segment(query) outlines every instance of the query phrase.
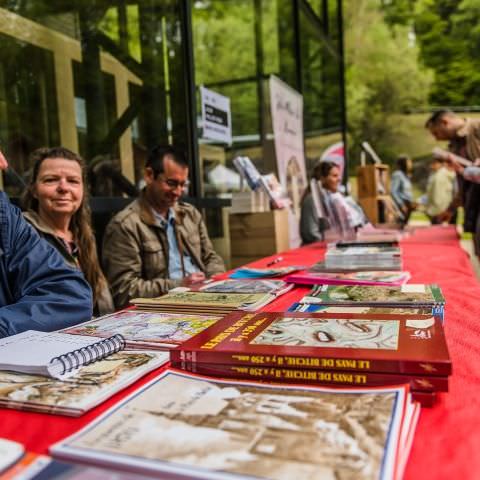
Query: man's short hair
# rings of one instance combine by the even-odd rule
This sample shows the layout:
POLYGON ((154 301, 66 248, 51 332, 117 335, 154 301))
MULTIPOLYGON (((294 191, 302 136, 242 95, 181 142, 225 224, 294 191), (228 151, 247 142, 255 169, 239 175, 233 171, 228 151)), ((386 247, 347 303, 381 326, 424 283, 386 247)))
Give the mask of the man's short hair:
POLYGON ((150 151, 146 161, 145 167, 150 167, 153 171, 156 178, 160 174, 164 173, 164 159, 166 156, 171 157, 176 164, 187 169, 189 166, 186 156, 183 150, 179 148, 172 145, 158 145, 150 151))
POLYGON ((443 109, 441 110, 435 111, 428 119, 425 124, 425 128, 430 128, 435 126, 439 124, 442 119, 447 116, 451 116, 455 115, 453 111, 447 109, 443 109))

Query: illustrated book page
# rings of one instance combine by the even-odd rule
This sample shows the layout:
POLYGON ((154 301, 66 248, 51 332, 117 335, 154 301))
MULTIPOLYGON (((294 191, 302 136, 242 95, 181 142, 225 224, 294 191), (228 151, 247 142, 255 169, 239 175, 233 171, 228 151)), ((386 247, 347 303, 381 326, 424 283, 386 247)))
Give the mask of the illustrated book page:
POLYGON ((0 406, 13 409, 28 410, 72 416, 78 416, 92 408, 154 369, 159 367, 168 361, 168 352, 145 352, 123 351, 112 355, 105 359, 80 368, 71 378, 62 381, 43 376, 26 374, 9 371, 0 371, 0 406))
POLYGON ((61 332, 78 335, 91 335, 97 337, 109 337, 114 334, 120 334, 125 338, 127 347, 136 348, 142 348, 166 349, 174 347, 190 338, 219 320, 221 316, 148 312, 129 309, 95 319, 76 326, 65 329, 61 332))
POLYGON ((402 430, 410 427, 403 422, 409 399, 406 387, 338 390, 301 386, 284 386, 232 380, 217 380, 172 370, 168 370, 132 394, 82 430, 52 447, 50 452, 57 457, 132 469, 141 473, 156 473, 165 472, 206 479, 234 479, 241 475, 250 478, 283 480, 295 478, 310 480, 321 478, 390 479, 395 475, 398 453, 404 448, 402 430))

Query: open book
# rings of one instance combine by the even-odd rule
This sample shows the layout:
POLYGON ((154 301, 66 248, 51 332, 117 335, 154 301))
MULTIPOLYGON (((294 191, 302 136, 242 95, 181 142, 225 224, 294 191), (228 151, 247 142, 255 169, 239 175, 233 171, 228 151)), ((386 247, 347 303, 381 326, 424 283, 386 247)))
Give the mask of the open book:
POLYGON ((104 339, 88 336, 71 335, 55 332, 43 332, 30 330, 16 335, 0 339, 0 370, 11 370, 17 372, 34 374, 53 377, 58 379, 67 378, 73 374, 79 367, 95 362, 121 350, 125 347, 125 340, 120 334, 104 339))

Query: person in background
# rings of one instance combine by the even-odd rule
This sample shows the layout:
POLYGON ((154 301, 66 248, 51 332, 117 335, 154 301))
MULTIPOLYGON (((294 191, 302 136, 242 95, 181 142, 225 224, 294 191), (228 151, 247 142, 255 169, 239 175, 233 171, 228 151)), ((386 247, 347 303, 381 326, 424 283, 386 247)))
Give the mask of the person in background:
POLYGON ((200 212, 191 205, 178 201, 188 186, 188 163, 182 151, 172 145, 154 147, 147 159, 144 173, 145 185, 140 197, 113 218, 106 229, 103 246, 103 257, 105 272, 111 284, 115 305, 120 308, 126 306, 131 299, 137 297, 151 298, 164 294, 170 289, 182 285, 189 285, 226 270, 223 261, 213 248, 200 212))
POLYGON ((326 219, 320 218, 319 213, 316 208, 312 194, 309 187, 305 192, 301 202, 300 234, 304 245, 310 243, 323 240, 325 231, 334 225, 345 225, 352 230, 365 224, 367 221, 360 207, 351 199, 347 200, 339 191, 339 187, 341 179, 340 174, 340 169, 335 163, 327 161, 320 161, 314 167, 312 174, 312 178, 316 179, 321 184, 322 188, 326 194, 323 199, 326 203, 326 215, 332 217, 326 219))
POLYGON ((88 201, 88 195, 85 185, 85 164, 81 157, 75 153, 63 147, 41 148, 32 153, 31 158, 33 165, 32 177, 22 199, 25 217, 39 233, 45 239, 59 251, 69 265, 82 271, 93 292, 95 314, 100 315, 111 313, 114 307, 107 281, 101 269, 97 254, 96 242, 91 225, 91 216, 88 201))
MULTIPOLYGON (((25 220, 20 210, 10 204, 5 193, 0 192, 0 338, 16 334, 28 330, 52 331, 72 326, 90 319, 92 314, 92 298, 91 289, 81 273, 67 266, 62 257, 52 246, 39 237, 37 233, 25 220)), ((0 170, 5 170, 9 165, 0 151, 0 170)))
POLYGON ((442 223, 439 215, 447 209, 453 200, 454 195, 455 175, 454 171, 447 169, 443 160, 439 158, 433 157, 430 163, 430 167, 431 173, 428 178, 426 192, 426 201, 425 212, 429 218, 432 224, 438 224, 442 223))
MULTIPOLYGON (((441 110, 432 114, 425 124, 425 126, 437 141, 448 141, 448 151, 473 163, 480 159, 480 119, 463 118, 448 110, 441 110)), ((476 255, 480 257, 480 185, 471 182, 459 173, 457 176, 458 190, 448 208, 437 216, 440 222, 451 221, 458 207, 464 205, 464 231, 474 233, 473 240, 476 255)))
POLYGON ((403 223, 407 223, 412 211, 416 209, 417 205, 413 198, 412 185, 410 178, 413 167, 413 163, 410 157, 401 154, 396 161, 396 169, 393 173, 391 179, 391 195, 395 203, 403 214, 403 223))

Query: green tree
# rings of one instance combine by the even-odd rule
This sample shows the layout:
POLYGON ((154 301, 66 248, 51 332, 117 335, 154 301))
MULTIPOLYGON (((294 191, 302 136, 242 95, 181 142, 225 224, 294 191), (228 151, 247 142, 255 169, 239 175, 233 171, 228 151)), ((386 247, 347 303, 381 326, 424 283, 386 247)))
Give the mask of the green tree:
POLYGON ((345 27, 348 132, 350 137, 350 157, 353 161, 359 157, 359 144, 365 140, 371 143, 385 162, 392 162, 401 150, 402 140, 409 132, 403 132, 397 116, 427 102, 432 73, 422 67, 419 61, 419 54, 412 28, 407 21, 404 25, 388 23, 377 0, 346 0, 345 5, 345 27))

